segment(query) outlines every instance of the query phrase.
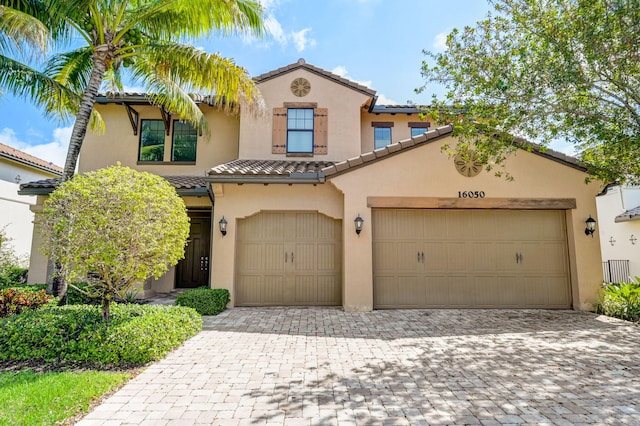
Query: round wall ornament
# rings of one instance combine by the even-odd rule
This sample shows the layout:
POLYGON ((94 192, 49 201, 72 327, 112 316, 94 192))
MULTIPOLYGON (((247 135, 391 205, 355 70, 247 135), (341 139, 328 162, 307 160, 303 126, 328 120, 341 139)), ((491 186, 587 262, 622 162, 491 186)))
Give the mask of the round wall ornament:
POLYGON ((476 176, 481 172, 483 168, 483 164, 478 160, 476 153, 471 152, 465 156, 461 154, 456 155, 454 158, 454 163, 457 171, 462 175, 466 177, 472 177, 476 176))
POLYGON ((300 97, 306 96, 310 92, 311 88, 310 82, 304 78, 295 78, 292 82, 290 87, 291 91, 295 96, 300 97))

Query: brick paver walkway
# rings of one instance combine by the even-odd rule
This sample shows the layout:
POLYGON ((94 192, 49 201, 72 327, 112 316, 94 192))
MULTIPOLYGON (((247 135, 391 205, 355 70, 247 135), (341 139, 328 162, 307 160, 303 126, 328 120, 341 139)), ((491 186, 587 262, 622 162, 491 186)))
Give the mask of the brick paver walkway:
POLYGON ((565 311, 505 310, 402 310, 347 314, 337 309, 308 308, 234 308, 216 317, 205 317, 205 330, 161 361, 151 366, 81 420, 81 426, 138 424, 159 425, 221 424, 226 425, 283 425, 474 424, 493 425, 516 424, 640 424, 640 327, 588 313, 565 311))

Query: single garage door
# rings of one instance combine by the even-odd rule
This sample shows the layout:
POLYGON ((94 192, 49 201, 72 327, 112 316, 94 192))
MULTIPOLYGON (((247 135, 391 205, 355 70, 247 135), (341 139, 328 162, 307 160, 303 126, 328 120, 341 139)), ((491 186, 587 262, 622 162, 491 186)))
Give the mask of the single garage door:
POLYGON ((238 221, 238 236, 237 247, 235 301, 236 306, 326 306, 341 305, 342 294, 341 279, 341 222, 316 212, 263 212, 238 221))
POLYGON ((374 255, 374 307, 379 309, 392 308, 569 308, 571 304, 564 211, 548 210, 449 210, 373 209, 374 255))

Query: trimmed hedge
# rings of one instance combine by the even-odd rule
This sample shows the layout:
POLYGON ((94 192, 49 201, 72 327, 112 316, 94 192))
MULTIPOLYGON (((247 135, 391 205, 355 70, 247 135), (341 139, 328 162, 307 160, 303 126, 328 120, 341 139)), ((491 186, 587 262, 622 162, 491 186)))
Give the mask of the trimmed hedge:
POLYGON ((200 288, 191 289, 183 292, 178 295, 176 301, 176 305, 190 307, 194 309, 202 315, 217 315, 226 309, 226 305, 230 302, 230 292, 226 289, 212 289, 205 287, 198 287, 200 288))
POLYGON ((124 305, 113 304, 110 323, 107 327, 97 306, 73 305, 58 307, 47 306, 41 309, 6 318, 0 320, 0 360, 25 360, 32 359, 53 362, 68 361, 94 363, 101 365, 135 364, 140 365, 159 359, 202 330, 202 319, 194 310, 184 307, 128 304, 124 305))

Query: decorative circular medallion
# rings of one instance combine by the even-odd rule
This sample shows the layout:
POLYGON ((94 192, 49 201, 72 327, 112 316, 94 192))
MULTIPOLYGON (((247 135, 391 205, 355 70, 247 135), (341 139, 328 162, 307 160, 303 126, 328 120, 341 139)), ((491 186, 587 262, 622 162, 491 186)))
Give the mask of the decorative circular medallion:
POLYGON ((455 155, 454 162, 457 171, 462 175, 466 177, 473 177, 477 175, 481 172, 483 168, 483 164, 478 160, 476 155, 472 152, 467 156, 466 160, 462 154, 455 155))
POLYGON ((297 78, 293 80, 290 87, 291 91, 295 96, 300 97, 306 96, 310 92, 311 88, 309 81, 304 78, 297 78))

